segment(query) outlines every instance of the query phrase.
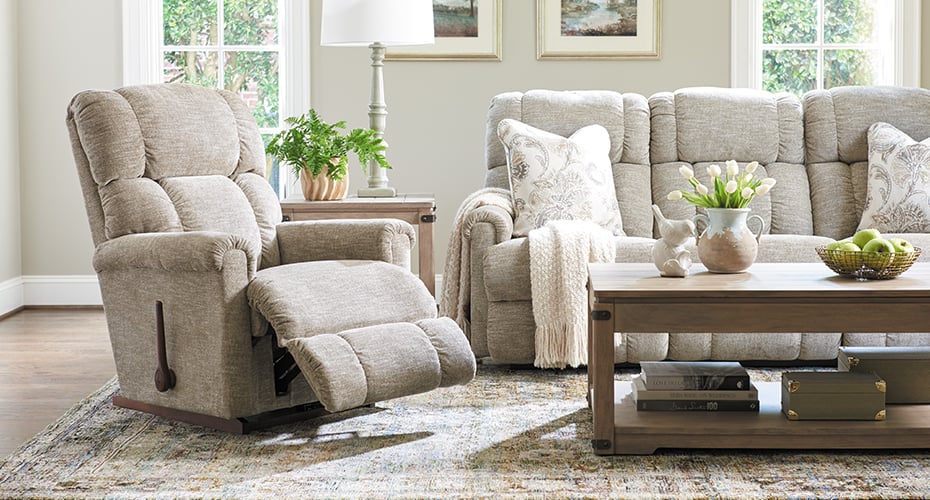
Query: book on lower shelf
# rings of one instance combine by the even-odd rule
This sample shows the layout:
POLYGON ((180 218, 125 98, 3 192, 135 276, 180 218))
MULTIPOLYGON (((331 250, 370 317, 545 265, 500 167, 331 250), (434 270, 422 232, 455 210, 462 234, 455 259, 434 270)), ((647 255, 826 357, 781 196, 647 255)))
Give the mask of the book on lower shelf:
POLYGON ((647 389, 641 375, 637 374, 632 377, 633 394, 635 399, 640 400, 739 400, 743 401, 759 399, 758 392, 755 386, 750 383, 750 388, 747 390, 667 390, 661 389, 651 390, 647 389))
POLYGON ((641 400, 636 402, 636 409, 642 411, 753 411, 757 412, 759 409, 759 400, 753 400, 647 400, 641 400))
POLYGON ((647 390, 747 390, 751 387, 748 372, 737 362, 721 362, 707 361, 693 362, 671 361, 641 361, 642 379, 647 390))
POLYGON ((755 386, 751 384, 748 390, 647 390, 641 376, 634 376, 632 382, 632 396, 637 410, 650 411, 759 411, 758 391, 755 386))

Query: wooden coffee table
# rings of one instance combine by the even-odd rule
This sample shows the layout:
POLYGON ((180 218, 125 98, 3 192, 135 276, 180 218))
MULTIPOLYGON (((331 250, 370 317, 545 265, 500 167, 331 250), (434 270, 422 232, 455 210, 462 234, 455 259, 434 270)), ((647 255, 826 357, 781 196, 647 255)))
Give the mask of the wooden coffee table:
POLYGON ((893 280, 861 281, 838 277, 823 264, 755 264, 744 274, 711 274, 697 264, 687 278, 661 278, 653 264, 589 264, 589 301, 591 316, 589 331, 588 395, 593 415, 593 447, 595 454, 649 454, 660 448, 764 448, 809 449, 930 448, 930 405, 888 405, 885 421, 788 421, 780 412, 780 388, 777 382, 754 382, 760 390, 760 413, 637 412, 632 401, 630 383, 614 381, 614 332, 754 332, 772 334, 799 332, 930 332, 930 263, 919 263, 893 280))

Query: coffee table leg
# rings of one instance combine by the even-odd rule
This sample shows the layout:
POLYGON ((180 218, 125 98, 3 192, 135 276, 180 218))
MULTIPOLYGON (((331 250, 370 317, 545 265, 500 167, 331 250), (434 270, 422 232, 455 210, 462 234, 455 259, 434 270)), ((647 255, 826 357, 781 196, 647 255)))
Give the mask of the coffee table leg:
POLYGON ((592 446, 595 454, 602 455, 614 454, 614 438, 615 434, 614 411, 614 321, 612 304, 595 303, 592 308, 590 325, 589 362, 588 370, 589 378, 589 387, 593 384, 593 393, 589 391, 593 420, 593 435, 592 446))

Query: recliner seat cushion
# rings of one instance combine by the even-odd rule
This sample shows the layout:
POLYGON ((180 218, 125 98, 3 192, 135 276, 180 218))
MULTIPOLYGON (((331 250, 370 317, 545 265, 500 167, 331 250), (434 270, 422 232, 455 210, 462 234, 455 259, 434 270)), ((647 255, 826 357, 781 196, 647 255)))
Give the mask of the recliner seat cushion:
POLYGON ((249 285, 247 292, 249 304, 266 318, 277 333, 282 347, 287 340, 325 333, 336 333, 350 329, 396 322, 410 322, 437 317, 435 300, 416 276, 398 266, 378 261, 317 261, 281 265, 259 271, 249 285))
POLYGON ((278 335, 279 344, 288 349, 319 400, 328 411, 339 411, 383 400, 425 392, 440 387, 466 383, 474 377, 476 365, 468 340, 455 322, 448 318, 437 318, 436 303, 423 283, 413 274, 398 266, 378 261, 317 261, 282 265, 259 271, 249 285, 247 292, 250 305, 267 319, 278 335), (381 284, 382 288, 373 290, 372 284, 381 284))

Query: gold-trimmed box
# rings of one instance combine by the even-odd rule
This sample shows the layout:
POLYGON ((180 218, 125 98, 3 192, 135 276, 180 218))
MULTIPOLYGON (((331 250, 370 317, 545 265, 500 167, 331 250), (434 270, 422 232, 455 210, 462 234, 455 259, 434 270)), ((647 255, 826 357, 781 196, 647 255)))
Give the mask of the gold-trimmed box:
POLYGON ((851 372, 874 373, 887 382, 886 404, 923 404, 930 403, 930 347, 840 347, 838 354, 838 370, 851 372))
POLYGON ((782 411, 789 420, 885 420, 885 381, 873 373, 837 372, 782 372, 782 411))

